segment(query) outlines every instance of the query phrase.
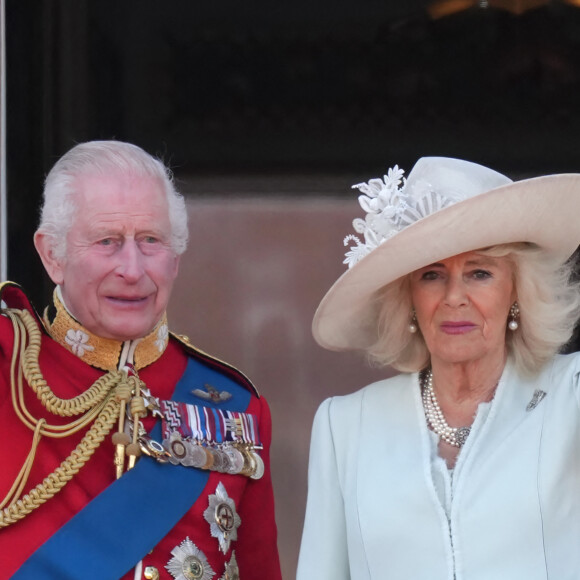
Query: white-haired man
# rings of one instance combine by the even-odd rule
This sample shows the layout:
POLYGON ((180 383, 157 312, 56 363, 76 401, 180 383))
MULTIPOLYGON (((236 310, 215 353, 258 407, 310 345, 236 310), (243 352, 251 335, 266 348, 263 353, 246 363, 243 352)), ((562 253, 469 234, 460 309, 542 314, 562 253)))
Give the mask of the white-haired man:
POLYGON ((187 238, 186 208, 165 165, 135 145, 114 141, 94 141, 75 146, 56 163, 46 179, 41 221, 33 241, 55 288, 53 303, 40 319, 21 289, 11 282, 3 283, 0 294, 7 307, 0 318, 0 436, 5 443, 0 481, 0 578, 171 578, 204 580, 245 578, 269 580, 280 578, 268 453, 271 434, 269 409, 247 378, 236 369, 201 352, 168 331, 166 310, 187 238))

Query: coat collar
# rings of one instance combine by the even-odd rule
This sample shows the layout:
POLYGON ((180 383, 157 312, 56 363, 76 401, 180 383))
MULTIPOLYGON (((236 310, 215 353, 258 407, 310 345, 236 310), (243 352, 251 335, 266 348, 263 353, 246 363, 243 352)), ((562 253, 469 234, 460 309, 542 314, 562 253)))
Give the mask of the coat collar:
POLYGON ((125 349, 133 350, 133 364, 138 371, 159 359, 167 347, 169 336, 166 314, 146 337, 124 342, 100 337, 92 333, 84 327, 70 314, 61 298, 57 287, 54 292, 53 299, 55 310, 54 316, 51 321, 46 310, 44 314, 44 323, 49 334, 56 342, 91 366, 108 371, 117 369, 122 354, 125 349))

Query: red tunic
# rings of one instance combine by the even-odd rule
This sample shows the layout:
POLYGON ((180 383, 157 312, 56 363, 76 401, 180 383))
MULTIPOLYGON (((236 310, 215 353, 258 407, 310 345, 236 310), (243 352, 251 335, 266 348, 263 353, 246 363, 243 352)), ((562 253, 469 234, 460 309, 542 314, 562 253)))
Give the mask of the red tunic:
MULTIPOLYGON (((264 398, 253 392, 246 412, 256 416, 264 449, 261 454, 265 464, 265 474, 259 481, 240 475, 211 472, 205 489, 182 518, 143 561, 143 571, 148 565, 157 568, 161 578, 173 578, 165 568, 172 556, 171 551, 188 537, 203 553, 216 573, 215 580, 221 578, 234 549, 241 580, 275 580, 281 578, 276 539, 273 493, 269 465, 269 451, 271 436, 271 420, 268 406, 264 398), (208 495, 215 494, 219 481, 225 486, 228 496, 233 499, 242 523, 237 532, 237 539, 226 554, 220 553, 218 540, 210 534, 210 527, 202 514, 208 506, 208 495)), ((0 578, 9 578, 37 548, 89 502, 115 480, 114 448, 110 433, 85 465, 59 493, 21 520, 0 530, 0 578)), ((13 344, 13 327, 6 317, 0 316, 0 439, 3 443, 0 477, 0 498, 4 498, 15 479, 30 449, 33 434, 20 420, 14 411, 10 389, 10 366, 13 344)), ((44 378, 59 398, 71 398, 86 390, 104 372, 88 365, 44 334, 39 362, 44 378)), ((155 362, 139 371, 139 376, 158 399, 169 400, 191 357, 196 353, 172 337, 163 355, 155 362)), ((36 486, 66 459, 85 434, 85 430, 63 439, 41 438, 25 492, 36 486)), ((46 417, 51 424, 70 422, 48 413, 26 384, 25 400, 28 408, 34 417, 46 417)), ((148 505, 134 505, 135 529, 154 524, 148 519, 148 505)), ((152 428, 154 421, 149 417, 143 422, 148 431, 152 428)), ((110 519, 111 530, 115 525, 115 513, 105 515, 110 519)), ((122 578, 134 578, 132 570, 122 578)))

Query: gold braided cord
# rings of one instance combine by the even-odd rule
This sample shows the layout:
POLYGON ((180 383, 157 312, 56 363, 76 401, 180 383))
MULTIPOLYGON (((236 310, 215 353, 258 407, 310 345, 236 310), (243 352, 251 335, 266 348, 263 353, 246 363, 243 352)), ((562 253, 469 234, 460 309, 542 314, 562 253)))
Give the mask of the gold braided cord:
POLYGON ((33 489, 19 500, 14 499, 7 508, 2 509, 0 516, 0 528, 6 527, 22 519, 59 492, 85 464, 99 446, 115 424, 119 413, 119 403, 115 397, 111 396, 102 412, 79 444, 61 465, 33 489))
POLYGON ((38 362, 41 335, 35 320, 27 311, 15 310, 5 310, 14 327, 14 342, 10 373, 12 402, 17 415, 23 423, 34 432, 31 448, 20 471, 7 495, 0 503, 0 528, 6 527, 23 518, 58 493, 87 462, 118 420, 121 405, 115 387, 127 390, 124 372, 113 371, 99 378, 83 395, 67 400, 56 397, 42 376, 38 362), (93 424, 73 451, 56 469, 31 491, 19 499, 27 483, 41 437, 64 437, 75 433, 92 422, 93 424), (65 425, 48 425, 45 419, 35 419, 27 409, 24 400, 23 375, 35 381, 34 389, 43 405, 56 415, 69 416, 86 412, 83 416, 65 425), (90 392, 90 396, 83 396, 90 392))
POLYGON ((41 344, 41 333, 35 320, 31 314, 25 310, 18 313, 27 330, 29 343, 24 352, 23 369, 26 380, 43 404, 51 413, 61 416, 71 416, 80 414, 92 409, 104 400, 113 385, 120 380, 122 373, 118 371, 111 371, 99 379, 86 391, 71 399, 60 399, 53 393, 44 379, 38 363, 41 344))
MULTIPOLYGON (((53 413, 62 416, 57 410, 65 406, 67 402, 75 399, 60 399, 54 395, 44 380, 38 365, 38 360, 25 359, 23 355, 26 351, 26 340, 25 336, 31 328, 37 332, 40 340, 40 334, 32 316, 26 311, 10 310, 6 312, 13 324, 14 332, 14 339, 13 354, 11 364, 11 377, 12 401, 15 412, 22 422, 30 429, 34 431, 36 428, 37 420, 28 410, 25 403, 22 375, 24 366, 33 367, 34 374, 41 377, 44 388, 42 394, 38 396, 44 406, 48 407, 45 394, 49 393, 50 401, 57 401, 57 405, 51 407, 53 413), (22 319, 31 320, 34 326, 24 326, 22 319), (18 374, 16 377, 16 369, 18 365, 18 374)), ((96 418, 106 403, 102 401, 76 420, 64 425, 54 425, 46 423, 42 426, 41 435, 53 438, 64 438, 84 428, 96 418)), ((117 371, 112 371, 101 377, 93 384, 105 385, 108 393, 114 386, 120 386, 126 379, 124 373, 117 371)), ((25 369, 23 374, 27 374, 25 369)))
POLYGON ((22 493, 29 476, 34 460, 38 443, 40 439, 40 429, 44 420, 40 420, 38 423, 34 433, 33 442, 29 453, 21 469, 11 488, 4 499, 0 504, 0 509, 2 509, 10 502, 12 498, 18 498, 22 493))

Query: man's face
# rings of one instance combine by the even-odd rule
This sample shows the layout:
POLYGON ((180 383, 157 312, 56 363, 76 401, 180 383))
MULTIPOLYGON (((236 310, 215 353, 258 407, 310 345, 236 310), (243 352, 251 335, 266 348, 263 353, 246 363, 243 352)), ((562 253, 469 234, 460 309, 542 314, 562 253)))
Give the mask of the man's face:
POLYGON ((64 260, 55 260, 52 268, 47 268, 54 282, 60 285, 66 306, 76 319, 91 332, 99 336, 123 341, 143 337, 155 327, 166 309, 178 269, 179 258, 171 247, 171 230, 167 201, 160 182, 151 178, 113 173, 107 176, 87 175, 77 179, 76 213, 67 237, 67 248, 64 260))

